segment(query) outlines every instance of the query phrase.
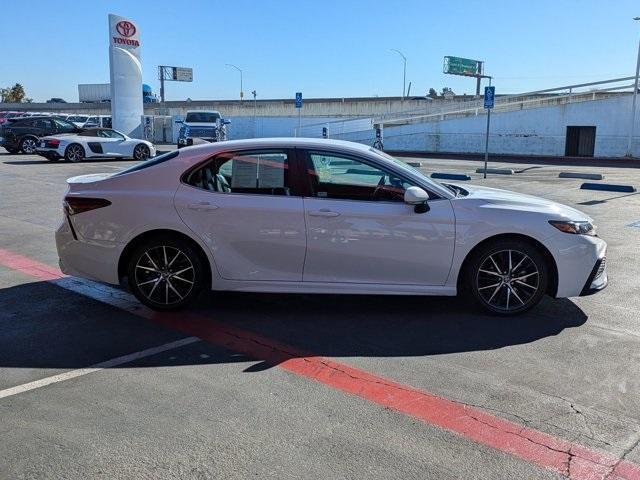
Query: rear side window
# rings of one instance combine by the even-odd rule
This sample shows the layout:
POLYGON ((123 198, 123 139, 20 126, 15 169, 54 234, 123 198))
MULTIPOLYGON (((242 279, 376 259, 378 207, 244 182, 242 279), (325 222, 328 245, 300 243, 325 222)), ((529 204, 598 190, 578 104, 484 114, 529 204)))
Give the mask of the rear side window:
POLYGON ((114 175, 117 176, 122 175, 142 170, 167 161, 172 159, 178 156, 180 151, 174 150, 147 160, 132 166, 114 175))
POLYGON ((236 193, 291 196, 289 180, 289 159, 286 150, 258 150, 256 151, 234 152, 222 154, 190 174, 187 179, 187 183, 197 188, 219 193, 236 193))

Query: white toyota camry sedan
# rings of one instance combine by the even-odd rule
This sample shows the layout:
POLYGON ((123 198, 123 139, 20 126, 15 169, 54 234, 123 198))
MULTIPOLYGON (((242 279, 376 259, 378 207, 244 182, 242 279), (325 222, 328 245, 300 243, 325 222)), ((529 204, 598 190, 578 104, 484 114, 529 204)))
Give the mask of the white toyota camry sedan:
POLYGON ((505 315, 520 313, 536 305, 546 293, 555 298, 593 294, 607 286, 605 263, 606 243, 598 237, 591 219, 580 211, 548 200, 497 189, 438 183, 393 157, 363 145, 344 141, 281 138, 221 142, 175 150, 119 172, 71 177, 64 201, 64 218, 55 236, 62 270, 68 274, 114 284, 126 281, 140 302, 158 311, 183 307, 204 290, 352 294, 455 295, 462 292, 488 311, 505 315))

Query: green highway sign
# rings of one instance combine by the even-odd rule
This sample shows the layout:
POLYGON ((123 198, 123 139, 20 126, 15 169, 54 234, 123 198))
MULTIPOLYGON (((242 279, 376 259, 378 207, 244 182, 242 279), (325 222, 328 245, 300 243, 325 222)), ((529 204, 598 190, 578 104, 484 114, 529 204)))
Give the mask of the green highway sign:
POLYGON ((476 77, 482 74, 482 62, 475 60, 458 57, 448 56, 444 56, 444 65, 443 72, 446 74, 450 74, 476 77))

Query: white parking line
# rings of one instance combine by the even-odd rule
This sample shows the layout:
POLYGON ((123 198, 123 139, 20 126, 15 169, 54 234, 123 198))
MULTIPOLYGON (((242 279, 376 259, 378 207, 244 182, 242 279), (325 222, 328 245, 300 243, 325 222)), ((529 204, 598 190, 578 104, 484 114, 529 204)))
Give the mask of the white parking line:
POLYGON ((84 368, 72 370, 67 372, 13 387, 4 390, 0 390, 0 399, 8 397, 53 384, 79 377, 105 369, 114 367, 170 350, 171 350, 200 341, 198 337, 188 337, 176 341, 115 358, 84 368))

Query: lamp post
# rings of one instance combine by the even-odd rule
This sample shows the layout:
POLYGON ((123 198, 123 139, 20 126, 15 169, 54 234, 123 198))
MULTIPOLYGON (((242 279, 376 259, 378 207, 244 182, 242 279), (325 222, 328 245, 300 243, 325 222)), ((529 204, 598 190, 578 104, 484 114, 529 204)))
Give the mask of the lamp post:
POLYGON ((403 85, 402 100, 406 99, 405 98, 406 74, 406 64, 407 60, 405 55, 403 53, 396 49, 391 49, 391 51, 393 51, 397 53, 402 57, 403 61, 403 85))
POLYGON ((254 136, 256 139, 258 135, 257 120, 257 103, 256 99, 257 95, 257 91, 255 89, 250 93, 252 93, 254 101, 254 136))
POLYGON ((239 71, 240 75, 240 100, 242 103, 243 97, 243 71, 237 66, 233 64, 227 64, 225 65, 234 68, 239 71))
MULTIPOLYGON (((635 127, 636 111, 636 105, 637 99, 639 78, 640 72, 640 42, 639 40, 638 51, 635 78, 633 95, 632 100, 632 105, 631 122, 629 130, 628 144, 627 149, 626 156, 630 157, 633 155, 632 148, 632 143, 634 132, 635 127)), ((633 20, 635 21, 639 21, 640 17, 634 17, 633 20)))

